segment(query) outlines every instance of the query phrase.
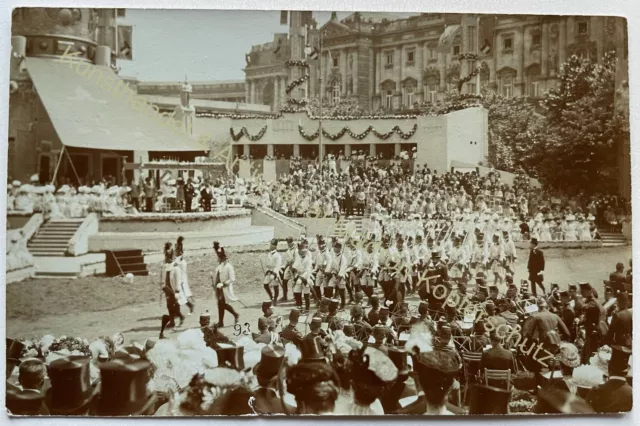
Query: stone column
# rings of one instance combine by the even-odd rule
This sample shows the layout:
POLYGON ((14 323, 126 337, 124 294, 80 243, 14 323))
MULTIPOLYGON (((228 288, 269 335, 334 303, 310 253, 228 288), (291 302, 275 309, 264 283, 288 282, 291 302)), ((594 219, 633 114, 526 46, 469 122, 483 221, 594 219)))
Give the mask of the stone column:
POLYGON ((245 98, 244 102, 246 103, 250 103, 250 98, 251 94, 250 91, 250 87, 251 85, 250 80, 246 80, 245 83, 245 98))
POLYGON ((243 147, 243 151, 242 155, 244 155, 248 157, 250 154, 250 145, 248 144, 244 144, 243 147))
POLYGON ((350 157, 351 156, 352 148, 351 150, 352 146, 351 144, 345 144, 344 154, 346 157, 350 157))
POLYGON ((403 72, 402 74, 403 66, 403 52, 402 45, 396 48, 394 55, 394 65, 395 77, 397 85, 396 87, 399 92, 401 92, 401 84, 403 77, 403 72))
POLYGON ((322 53, 323 57, 323 61, 322 62, 324 66, 320 69, 321 77, 320 98, 320 99, 324 99, 326 93, 327 77, 328 79, 327 67, 328 55, 324 54, 324 52, 322 53))
POLYGON ((281 76, 280 93, 281 105, 285 106, 287 97, 286 94, 286 84, 287 86, 286 76, 281 76))
POLYGON ((541 30, 542 45, 541 46, 541 78, 547 78, 549 73, 549 64, 548 60, 549 56, 549 26, 548 22, 543 22, 541 30))
POLYGON ((446 54, 442 52, 438 52, 438 67, 440 70, 440 81, 439 83, 440 87, 440 91, 445 91, 446 89, 446 54))
POLYGON ((293 156, 295 157, 299 157, 300 155, 300 145, 298 144, 294 144, 293 147, 293 156))
POLYGON ((560 71, 560 66, 566 61, 567 57, 567 49, 566 51, 567 43, 567 23, 565 17, 559 24, 559 39, 558 43, 559 51, 558 74, 560 71))
POLYGON ((271 156, 270 157, 274 156, 274 145, 272 144, 268 144, 267 147, 267 156, 271 156))
POLYGON ((341 90, 341 98, 347 96, 347 68, 348 70, 347 57, 348 57, 346 49, 341 49, 339 56, 340 57, 339 62, 339 68, 341 75, 342 79, 341 90))
POLYGON ((277 112, 278 111, 280 106, 279 97, 279 77, 276 76, 273 80, 274 89, 273 92, 273 111, 277 112))
POLYGON ((401 144, 399 143, 395 143, 394 146, 394 154, 395 156, 399 156, 401 153, 401 144))
POLYGON ((357 96, 358 92, 358 63, 359 51, 358 49, 354 52, 353 57, 353 65, 352 76, 353 86, 352 84, 353 90, 353 95, 357 96))
POLYGON ((250 96, 249 103, 254 104, 256 103, 256 93, 255 80, 250 80, 249 85, 250 83, 250 96))
POLYGON ((373 143, 369 145, 369 156, 375 156, 376 154, 376 144, 373 144, 373 143))
POLYGON ((415 97, 414 102, 419 102, 423 101, 424 97, 424 91, 423 74, 424 68, 423 63, 424 43, 419 43, 416 49, 415 56, 415 66, 417 73, 417 86, 415 89, 415 97), (418 93, 422 93, 422 96, 418 95, 418 93))

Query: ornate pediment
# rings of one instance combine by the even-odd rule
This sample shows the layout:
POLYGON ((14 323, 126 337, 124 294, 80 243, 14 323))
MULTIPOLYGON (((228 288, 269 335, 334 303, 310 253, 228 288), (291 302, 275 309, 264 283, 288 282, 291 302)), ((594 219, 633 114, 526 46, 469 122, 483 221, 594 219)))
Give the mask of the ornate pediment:
POLYGON ((396 89, 396 82, 392 80, 388 79, 386 80, 385 80, 381 83, 381 87, 383 91, 395 91, 396 89))
POLYGON ((496 73, 497 75, 501 77, 516 77, 517 73, 517 70, 513 68, 506 66, 499 69, 496 73))
POLYGON ((416 87, 417 85, 417 81, 415 78, 411 77, 407 77, 401 81, 402 86, 407 88, 410 87, 416 87))
POLYGON ((448 66, 446 74, 446 76, 448 80, 457 79, 460 77, 460 64, 456 62, 448 66))
POLYGON ((333 38, 337 38, 352 35, 353 31, 347 26, 339 22, 331 21, 325 25, 325 26, 322 30, 323 37, 328 39, 333 38))

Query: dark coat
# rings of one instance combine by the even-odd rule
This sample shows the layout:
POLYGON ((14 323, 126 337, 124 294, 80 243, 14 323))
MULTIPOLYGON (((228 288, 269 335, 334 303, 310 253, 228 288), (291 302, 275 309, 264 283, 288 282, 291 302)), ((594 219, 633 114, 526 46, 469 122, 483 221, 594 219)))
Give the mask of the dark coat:
POLYGON ((632 346, 632 330, 633 326, 632 313, 632 309, 626 309, 621 311, 620 311, 613 314, 611 322, 605 341, 608 346, 615 345, 627 346, 630 350, 632 346))
POLYGON ((594 388, 588 393, 586 400, 597 413, 615 413, 632 411, 632 387, 623 379, 614 378, 609 380, 605 383, 594 388))
POLYGON ((280 336, 282 339, 290 341, 298 347, 301 345, 303 337, 302 332, 298 331, 296 327, 290 324, 289 324, 280 332, 280 336))
POLYGON ((559 316, 548 311, 541 311, 531 315, 535 322, 533 333, 533 338, 536 338, 543 342, 555 345, 559 344, 561 340, 558 332, 567 339, 570 338, 570 333, 567 327, 559 316))
POLYGON ((481 372, 484 372, 485 368, 493 370, 514 370, 514 359, 512 351, 499 347, 495 348, 492 348, 484 352, 481 359, 480 366, 481 372))
POLYGON ((528 263, 528 271, 531 273, 536 274, 539 272, 544 271, 545 265, 545 260, 543 251, 538 249, 533 249, 535 250, 530 250, 530 253, 528 263))

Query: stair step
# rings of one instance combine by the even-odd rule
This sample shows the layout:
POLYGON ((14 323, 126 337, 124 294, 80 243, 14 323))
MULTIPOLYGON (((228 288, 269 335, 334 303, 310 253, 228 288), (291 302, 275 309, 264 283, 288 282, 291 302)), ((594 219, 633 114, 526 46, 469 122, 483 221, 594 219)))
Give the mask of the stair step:
POLYGON ((124 257, 118 256, 115 257, 120 265, 131 264, 144 264, 144 256, 126 256, 124 257))
POLYGON ((120 264, 120 268, 123 272, 138 271, 146 270, 148 266, 144 263, 133 263, 131 264, 120 264))

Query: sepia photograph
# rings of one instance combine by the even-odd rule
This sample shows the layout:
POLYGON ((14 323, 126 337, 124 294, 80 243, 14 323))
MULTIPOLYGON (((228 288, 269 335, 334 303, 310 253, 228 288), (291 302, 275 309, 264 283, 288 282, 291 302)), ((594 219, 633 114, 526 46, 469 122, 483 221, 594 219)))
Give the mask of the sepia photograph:
POLYGON ((18 7, 11 12, 8 70, 6 174, 6 415, 72 417, 329 416, 518 416, 619 414, 632 411, 632 195, 627 18, 622 16, 356 11, 18 7))

